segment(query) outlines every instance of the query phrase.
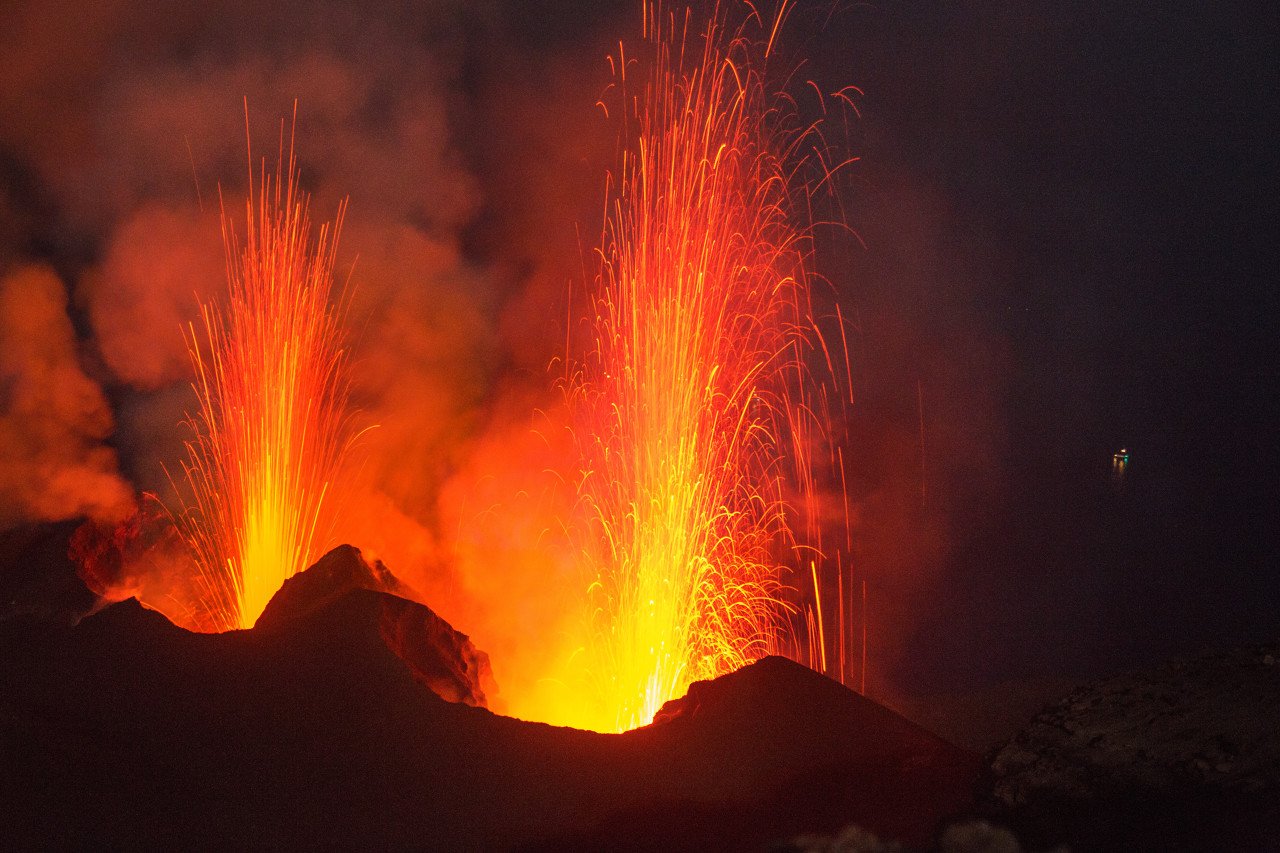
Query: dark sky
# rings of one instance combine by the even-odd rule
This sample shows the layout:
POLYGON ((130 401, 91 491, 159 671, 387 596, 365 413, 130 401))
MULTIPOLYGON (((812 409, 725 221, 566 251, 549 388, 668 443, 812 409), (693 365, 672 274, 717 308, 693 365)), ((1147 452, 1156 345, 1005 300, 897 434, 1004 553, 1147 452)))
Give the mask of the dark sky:
MULTIPOLYGON (((1004 433, 988 472, 964 471, 950 482, 951 545, 916 608, 920 621, 901 665, 903 680, 921 689, 1046 672, 1096 673, 1173 653, 1273 636, 1280 630, 1280 576, 1275 561, 1277 387, 1274 242, 1275 12, 1206 4, 1016 3, 860 3, 823 36, 819 67, 841 68, 866 90, 861 185, 875 201, 858 209, 872 256, 912 236, 878 229, 875 217, 898 203, 877 181, 904 181, 940 198, 933 252, 904 277, 865 258, 876 305, 905 317, 918 347, 915 369, 951 417, 963 418, 967 407, 995 408, 1004 433), (1107 465, 1121 446, 1132 452, 1132 466, 1123 491, 1110 488, 1107 465), (998 359, 973 358, 965 349, 998 351, 998 359)), ((887 371, 903 386, 911 379, 908 357, 887 371)), ((865 301, 867 281, 853 274, 848 287, 865 301)))

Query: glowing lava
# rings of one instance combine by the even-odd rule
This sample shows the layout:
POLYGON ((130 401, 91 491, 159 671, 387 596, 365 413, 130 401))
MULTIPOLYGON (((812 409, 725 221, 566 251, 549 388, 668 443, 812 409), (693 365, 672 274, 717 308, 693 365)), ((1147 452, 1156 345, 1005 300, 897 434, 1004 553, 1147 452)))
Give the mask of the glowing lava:
POLYGON ((593 688, 592 727, 614 731, 648 723, 664 701, 682 695, 691 681, 718 676, 782 648, 789 613, 782 594, 784 563, 795 562, 790 495, 806 486, 794 477, 803 468, 805 403, 795 395, 807 380, 803 357, 814 346, 804 262, 808 235, 794 223, 785 137, 771 127, 771 106, 760 75, 769 48, 726 30, 718 7, 701 33, 692 34, 689 14, 668 17, 647 7, 642 88, 631 92, 634 57, 619 55, 615 69, 625 110, 621 163, 605 224, 593 302, 591 350, 567 383, 582 460, 580 558, 586 570, 589 630, 582 654, 593 688))
POLYGON ((332 519, 334 484, 352 437, 345 414, 346 384, 339 311, 330 306, 335 251, 344 210, 340 208, 335 223, 322 225, 313 244, 308 197, 297 189, 297 173, 291 146, 287 164, 273 179, 264 170, 246 202, 243 246, 230 216, 223 210, 223 230, 228 266, 229 299, 202 307, 202 336, 193 327, 187 331, 200 409, 191 419, 198 436, 187 444, 188 458, 182 467, 189 504, 175 518, 191 549, 200 578, 204 623, 220 630, 251 627, 282 582, 318 558, 332 519))

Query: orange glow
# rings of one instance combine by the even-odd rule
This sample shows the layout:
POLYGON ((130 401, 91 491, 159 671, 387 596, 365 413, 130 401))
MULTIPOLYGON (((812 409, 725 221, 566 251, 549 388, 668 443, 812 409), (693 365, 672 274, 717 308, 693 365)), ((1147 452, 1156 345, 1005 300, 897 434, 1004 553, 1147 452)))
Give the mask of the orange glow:
MULTIPOLYGON (((393 463, 338 478, 351 442, 341 310, 330 306, 334 257, 343 211, 314 237, 293 159, 251 185, 243 231, 223 211, 229 298, 203 307, 203 323, 187 331, 199 404, 178 486, 185 503, 173 516, 189 554, 141 574, 181 576, 184 594, 147 594, 148 603, 203 631, 250 627, 283 581, 315 561, 337 533, 405 578, 428 605, 487 650, 509 711, 526 719, 613 732, 643 725, 694 681, 722 675, 769 654, 784 654, 844 681, 855 676, 854 581, 840 552, 824 553, 822 533, 841 527, 846 557, 851 550, 842 452, 828 432, 847 396, 834 392, 840 348, 823 339, 811 300, 812 196, 832 175, 823 157, 804 154, 816 127, 794 120, 795 101, 766 87, 763 68, 782 21, 763 22, 744 7, 759 37, 731 28, 718 5, 700 28, 689 11, 673 16, 645 6, 645 40, 615 59, 616 85, 602 103, 621 133, 594 270, 570 315, 562 398, 548 407, 541 395, 506 401, 490 432, 458 450, 449 478, 436 494, 416 455, 402 452, 438 399, 431 383, 399 389, 382 450, 393 463), (806 185, 801 164, 823 170, 806 185), (354 510, 335 518, 340 499, 354 510)), ((395 242, 390 275, 413 275, 403 242, 395 242)), ((439 350, 463 345, 450 336, 439 350)))
POLYGON ((814 345, 805 268, 808 235, 795 223, 783 137, 770 126, 770 104, 757 62, 761 46, 726 29, 719 8, 701 33, 689 34, 691 15, 671 16, 646 8, 646 45, 638 65, 649 70, 633 94, 633 55, 617 60, 619 92, 626 110, 620 168, 602 236, 599 274, 592 297, 591 348, 566 384, 581 463, 578 559, 584 571, 585 632, 579 659, 591 686, 574 713, 575 723, 602 730, 621 730, 648 723, 664 702, 683 694, 692 681, 725 674, 767 654, 784 652, 789 615, 783 595, 786 566, 796 562, 793 493, 808 492, 806 422, 804 357, 814 345))
POLYGON ((200 408, 191 419, 198 436, 187 444, 188 458, 181 468, 188 503, 175 519, 191 550, 199 582, 202 613, 189 620, 215 630, 251 627, 281 583, 319 557, 331 525, 335 481, 351 436, 344 410, 346 398, 345 356, 339 331, 340 312, 329 306, 334 258, 343 209, 333 224, 322 225, 312 244, 308 197, 297 188, 297 174, 291 146, 287 163, 273 178, 264 172, 246 202, 243 246, 229 214, 223 210, 223 230, 228 266, 229 299, 202 307, 203 327, 187 331, 200 408))

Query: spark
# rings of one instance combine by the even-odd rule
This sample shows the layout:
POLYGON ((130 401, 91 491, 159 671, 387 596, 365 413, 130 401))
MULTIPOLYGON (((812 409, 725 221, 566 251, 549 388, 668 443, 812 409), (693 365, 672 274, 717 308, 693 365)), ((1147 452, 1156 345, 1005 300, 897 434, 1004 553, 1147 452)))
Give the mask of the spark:
MULTIPOLYGON (((630 104, 616 184, 604 225, 590 317, 591 351, 567 381, 582 464, 580 560, 585 570, 588 635, 581 656, 594 684, 594 728, 620 730, 648 723, 666 700, 682 695, 692 681, 721 675, 782 649, 791 608, 784 595, 785 562, 802 550, 795 540, 791 491, 810 487, 807 430, 815 417, 805 361, 815 346, 806 269, 809 235, 798 223, 786 157, 795 144, 770 123, 773 112, 756 56, 773 49, 776 24, 764 46, 726 28, 719 6, 696 38, 688 38, 691 15, 667 15, 646 7, 647 77, 633 96, 620 78, 621 101, 630 104)), ((811 563, 816 592, 819 568, 811 563)))
POLYGON ((321 225, 313 243, 308 196, 299 189, 292 139, 285 162, 282 130, 281 158, 273 177, 263 165, 255 194, 252 177, 245 205, 243 243, 224 204, 221 212, 229 289, 226 300, 202 305, 202 323, 186 330, 199 409, 189 418, 197 437, 188 442, 181 478, 174 478, 184 497, 183 511, 174 516, 196 562, 206 626, 215 631, 251 627, 281 583, 316 560, 327 539, 335 508, 335 486, 344 456, 354 440, 346 413, 346 357, 340 332, 341 309, 330 301, 337 243, 346 206, 343 202, 333 223, 321 225))

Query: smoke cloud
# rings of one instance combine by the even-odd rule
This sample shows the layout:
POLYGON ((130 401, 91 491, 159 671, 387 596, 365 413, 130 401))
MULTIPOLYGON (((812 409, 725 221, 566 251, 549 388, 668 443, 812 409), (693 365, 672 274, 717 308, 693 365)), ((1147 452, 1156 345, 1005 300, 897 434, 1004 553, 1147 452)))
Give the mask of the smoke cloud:
MULTIPOLYGON (((221 293, 226 273, 218 214, 243 222, 242 201, 263 167, 275 172, 297 102, 297 151, 304 188, 312 194, 313 218, 324 222, 348 196, 351 212, 343 247, 350 294, 355 397, 371 422, 385 422, 365 445, 370 478, 420 515, 426 503, 406 481, 413 467, 424 467, 422 494, 436 490, 450 463, 444 448, 455 447, 488 379, 481 375, 494 347, 490 316, 504 283, 462 258, 461 234, 477 213, 480 193, 454 139, 463 5, 324 3, 304 10, 227 1, 211 12, 153 15, 141 4, 101 4, 87 15, 69 15, 58 4, 24 3, 7 5, 3 40, 9 60, 0 71, 1 99, 9 119, 0 126, 0 144, 21 173, 39 184, 52 209, 33 239, 76 249, 72 291, 103 385, 130 404, 122 408, 121 435, 151 434, 155 422, 177 423, 189 401, 178 389, 189 381, 191 367, 182 329, 199 317, 199 304, 221 293), (386 460, 391 445, 401 465, 386 460), (409 431, 402 420, 427 425, 409 431)), ((166 491, 157 466, 145 463, 130 473, 139 489, 166 491)), ((0 194, 6 225, 21 215, 0 194)))
MULTIPOLYGON (((61 3, 20 2, 0 11, 0 111, 0 218, 6 255, 55 260, 65 268, 72 298, 47 268, 26 268, 5 281, 4 391, 5 509, 0 524, 86 514, 107 519, 128 509, 136 493, 155 492, 171 507, 177 502, 168 476, 182 461, 192 370, 183 331, 226 286, 220 215, 242 224, 246 193, 294 142, 303 189, 311 194, 313 222, 325 222, 348 200, 335 294, 346 296, 353 413, 361 435, 333 541, 351 541, 384 560, 434 607, 494 654, 500 680, 506 653, 523 666, 538 645, 525 642, 530 633, 555 633, 540 602, 555 586, 536 552, 545 518, 529 512, 522 523, 494 520, 543 494, 549 453, 533 414, 554 399, 547 367, 563 348, 567 282, 582 269, 580 228, 598 228, 602 172, 583 160, 603 149, 604 129, 591 107, 608 75, 604 52, 616 33, 574 39, 573 49, 530 50, 520 25, 482 3, 330 2, 268 6, 225 0, 213 8, 155 13, 143 4, 116 1, 80 11, 61 3), (120 472, 108 440, 121 443, 120 472), (493 596, 506 583, 520 596, 493 596), (586 57, 583 43, 602 45, 586 57)), ((155 533, 130 539, 124 562, 97 585, 112 592, 179 589, 176 580, 149 576, 181 571, 182 561, 133 541, 169 541, 155 533)))
POLYGON ((115 453, 101 442, 112 433, 113 417, 100 388, 84 372, 78 358, 76 338, 68 315, 65 288, 54 272, 45 266, 29 265, 12 270, 0 278, 0 526, 23 520, 57 520, 85 515, 106 521, 117 520, 131 508, 132 490, 117 473, 115 453))
POLYGON ((155 391, 190 376, 191 361, 183 331, 198 320, 199 304, 214 294, 226 271, 217 218, 194 210, 148 204, 129 217, 110 237, 102 262, 82 275, 76 301, 85 306, 103 361, 117 380, 140 390, 155 391))

